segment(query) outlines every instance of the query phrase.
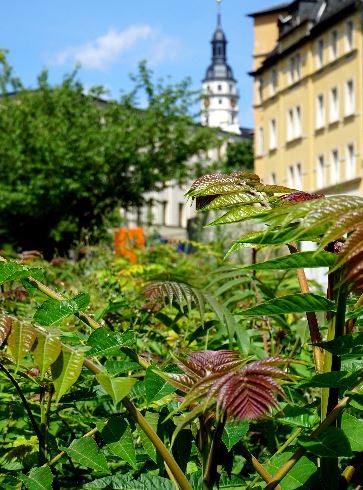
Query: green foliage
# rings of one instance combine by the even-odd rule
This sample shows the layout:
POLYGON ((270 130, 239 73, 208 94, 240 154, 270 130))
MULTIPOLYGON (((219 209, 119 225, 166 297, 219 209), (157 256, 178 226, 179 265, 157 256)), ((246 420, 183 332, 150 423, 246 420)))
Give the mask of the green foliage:
POLYGON ((161 187, 171 178, 182 179, 188 174, 187 161, 200 151, 208 149, 214 140, 214 132, 195 125, 188 110, 194 97, 186 80, 174 85, 154 81, 151 71, 142 62, 134 79, 134 89, 116 101, 105 101, 105 89, 96 86, 87 92, 75 73, 68 74, 59 86, 51 87, 46 71, 40 74, 35 88, 31 90, 11 81, 11 71, 3 56, 0 62, 0 80, 1 96, 0 129, 1 215, 0 244, 7 243, 25 250, 38 249, 50 256, 55 250, 64 254, 75 241, 101 235, 117 208, 141 204, 145 192, 161 187), (146 107, 141 109, 139 105, 140 99, 146 99, 146 107))

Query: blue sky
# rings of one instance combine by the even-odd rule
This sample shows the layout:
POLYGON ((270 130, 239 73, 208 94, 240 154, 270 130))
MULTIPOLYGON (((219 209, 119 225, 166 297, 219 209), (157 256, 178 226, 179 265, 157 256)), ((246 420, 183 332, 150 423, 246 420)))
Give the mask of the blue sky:
MULTIPOLYGON (((216 0, 102 0, 8 0, 2 3, 0 23, 0 48, 9 49, 8 60, 25 85, 35 87, 37 74, 44 68, 48 68, 51 82, 58 83, 65 73, 70 73, 78 60, 82 67, 78 75, 86 88, 95 85, 105 85, 113 97, 118 97, 120 90, 128 91, 131 87, 128 75, 135 71, 139 60, 146 59, 157 77, 170 77, 176 82, 188 76, 192 78, 193 88, 198 89, 210 59, 210 40, 216 24, 216 0)), ((252 66, 253 32, 251 19, 246 17, 246 13, 268 7, 280 2, 271 0, 222 0, 222 25, 228 37, 228 58, 238 82, 240 94, 240 125, 253 127, 252 108, 252 80, 247 74, 252 66)))

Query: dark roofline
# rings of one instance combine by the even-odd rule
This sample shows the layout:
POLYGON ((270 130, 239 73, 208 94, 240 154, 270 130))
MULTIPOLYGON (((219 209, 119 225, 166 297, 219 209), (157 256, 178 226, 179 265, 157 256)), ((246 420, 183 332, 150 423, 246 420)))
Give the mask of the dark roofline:
POLYGON ((247 17, 254 17, 261 16, 266 14, 275 13, 285 10, 290 6, 291 2, 287 2, 289 3, 285 3, 279 4, 273 7, 248 14, 247 13, 247 17))
POLYGON ((279 51, 274 48, 266 58, 261 66, 255 71, 248 72, 248 75, 253 76, 259 75, 274 64, 276 60, 284 56, 286 56, 300 47, 310 40, 315 38, 322 34, 326 30, 331 27, 334 22, 343 18, 355 11, 356 7, 355 3, 353 2, 337 12, 329 16, 322 21, 313 26, 310 33, 300 39, 295 43, 291 45, 283 51, 279 51))

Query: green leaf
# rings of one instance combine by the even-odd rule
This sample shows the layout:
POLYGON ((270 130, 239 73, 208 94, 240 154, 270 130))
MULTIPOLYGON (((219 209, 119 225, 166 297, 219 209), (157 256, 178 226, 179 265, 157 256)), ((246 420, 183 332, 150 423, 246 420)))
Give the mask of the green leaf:
POLYGON ((115 406, 128 394, 136 382, 136 378, 127 377, 123 377, 113 378, 105 373, 100 373, 96 375, 96 377, 102 387, 112 398, 115 406))
MULTIPOLYGON (((309 479, 312 477, 317 470, 316 466, 306 457, 304 455, 293 467, 280 483, 282 490, 293 490, 297 489, 302 490, 311 490, 309 479)), ((293 452, 285 452, 273 456, 268 464, 265 465, 266 468, 273 476, 282 466, 293 454, 293 452)))
POLYGON ((51 369, 54 386, 56 394, 56 402, 58 403, 62 395, 66 393, 69 389, 77 380, 80 374, 83 365, 84 357, 82 352, 74 351, 63 349, 55 362, 52 364, 51 369))
POLYGON ((235 192, 231 193, 218 196, 209 203, 199 209, 198 211, 203 211, 203 212, 211 210, 224 208, 239 205, 253 204, 254 203, 261 202, 262 198, 251 194, 247 194, 246 192, 235 192))
POLYGON ((87 353, 87 357, 104 356, 113 356, 119 354, 122 347, 127 347, 131 348, 134 347, 135 343, 134 333, 130 330, 123 333, 113 332, 106 327, 97 329, 93 332, 88 339, 88 343, 92 348, 87 353))
POLYGON ((99 449, 95 441, 90 437, 85 437, 73 440, 69 447, 64 449, 67 454, 71 457, 73 461, 82 465, 99 471, 108 472, 108 468, 106 459, 103 453, 99 449))
POLYGON ((345 433, 342 429, 335 427, 327 427, 317 438, 301 437, 299 439, 299 443, 314 455, 321 457, 350 457, 352 453, 351 447, 348 439, 345 433))
POLYGON ((131 465, 132 467, 137 468, 136 453, 133 439, 130 427, 125 420, 119 417, 111 417, 101 431, 101 435, 107 446, 112 452, 112 453, 121 458, 131 465))
POLYGON ((65 319, 73 314, 77 313, 79 310, 78 304, 72 300, 64 300, 60 301, 55 299, 50 299, 43 302, 37 310, 34 316, 34 321, 38 322, 41 325, 46 326, 50 326, 58 323, 65 319))
MULTIPOLYGON (((155 447, 149 438, 141 428, 138 424, 137 430, 141 440, 144 449, 150 458, 156 463, 157 461, 157 453, 155 447)), ((146 411, 144 417, 146 420, 154 430, 156 433, 157 431, 158 422, 159 418, 159 414, 154 412, 146 411)))
POLYGON ((335 265, 337 258, 336 254, 324 251, 320 252, 311 251, 296 253, 262 262, 242 267, 240 269, 249 270, 266 270, 277 269, 281 270, 288 269, 304 268, 327 267, 331 267, 335 265))
POLYGON ((311 293, 304 294, 298 293, 276 298, 265 302, 248 309, 240 312, 239 314, 245 316, 252 316, 261 315, 265 316, 282 314, 311 312, 322 311, 335 311, 335 303, 322 296, 311 293))
POLYGON ((175 484, 168 479, 150 474, 143 474, 136 480, 130 475, 124 475, 110 476, 98 479, 84 485, 83 488, 89 490, 97 490, 101 489, 114 490, 175 490, 175 484))
POLYGON ((33 468, 27 476, 23 475, 20 475, 19 478, 24 483, 28 490, 52 490, 52 482, 54 477, 49 467, 36 467, 38 468, 33 468))
POLYGON ((343 413, 341 427, 350 444, 352 451, 363 451, 363 420, 355 417, 346 412, 343 413))
POLYGON ((319 421, 319 416, 310 409, 303 407, 287 405, 281 405, 281 411, 275 416, 279 423, 281 423, 292 426, 298 427, 313 428, 319 421))
POLYGON ((349 396, 350 400, 349 401, 349 405, 359 410, 363 410, 363 393, 361 389, 361 392, 351 391, 347 391, 345 392, 345 396, 349 396))
POLYGON ((263 216, 267 213, 266 208, 261 207, 257 208, 250 206, 246 205, 234 208, 219 218, 208 224, 207 226, 213 226, 225 224, 238 222, 242 222, 250 219, 263 216))
POLYGON ((29 324, 19 321, 14 321, 11 328, 11 332, 8 339, 8 347, 10 351, 11 355, 14 359, 16 366, 16 371, 18 370, 21 362, 24 358, 26 354, 30 351, 36 339, 36 334, 34 328, 29 324))
POLYGON ((348 335, 342 336, 330 341, 318 343, 315 345, 321 346, 325 350, 333 354, 342 356, 340 355, 352 354, 357 357, 363 356, 363 333, 353 333, 348 335))
POLYGON ((6 261, 0 260, 0 285, 6 282, 11 281, 25 277, 31 274, 26 267, 16 262, 6 261))
POLYGON ((175 388, 162 378, 155 372, 153 368, 149 368, 146 370, 145 377, 146 401, 148 405, 155 401, 162 399, 163 397, 172 393, 175 391, 175 388))
POLYGON ((320 374, 314 375, 311 379, 302 381, 299 386, 320 387, 338 388, 345 389, 350 388, 356 384, 361 374, 358 372, 353 373, 349 371, 341 371, 337 372, 331 372, 320 374))
POLYGON ((37 338, 37 342, 33 350, 33 355, 36 361, 40 371, 40 376, 43 378, 47 370, 57 359, 61 352, 61 343, 56 337, 49 335, 38 333, 37 338))
POLYGON ((235 422, 227 422, 224 429, 222 436, 222 440, 225 445, 229 451, 239 442, 241 438, 247 434, 249 428, 249 424, 247 420, 243 420, 239 423, 235 422))
POLYGON ((90 302, 90 297, 88 293, 80 293, 71 299, 73 300, 71 301, 75 302, 78 308, 78 310, 81 310, 86 309, 90 302))

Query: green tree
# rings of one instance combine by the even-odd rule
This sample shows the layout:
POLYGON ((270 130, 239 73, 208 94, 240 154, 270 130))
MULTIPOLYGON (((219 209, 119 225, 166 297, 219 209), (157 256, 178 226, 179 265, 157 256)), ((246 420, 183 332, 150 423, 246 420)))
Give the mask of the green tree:
POLYGON ((4 55, 0 53, 0 65, 3 69, 0 78, 1 101, 0 120, 0 217, 0 244, 8 243, 22 249, 40 249, 49 257, 55 249, 64 254, 86 229, 89 236, 97 236, 104 227, 108 217, 118 208, 141 204, 143 193, 163 186, 167 180, 184 178, 189 170, 187 164, 190 157, 208 148, 212 143, 213 136, 207 129, 195 125, 189 111, 193 103, 188 80, 174 85, 153 81, 151 73, 142 62, 134 79, 134 89, 117 100, 106 102, 100 98, 105 94, 101 86, 86 93, 75 72, 65 78, 59 86, 53 87, 49 84, 46 72, 41 73, 35 90, 27 90, 14 78, 4 55), (146 101, 146 108, 140 108, 139 100, 146 101))
POLYGON ((242 170, 252 170, 254 161, 253 150, 253 146, 251 141, 246 140, 242 141, 239 141, 228 143, 225 168, 227 172, 234 169, 242 170))

